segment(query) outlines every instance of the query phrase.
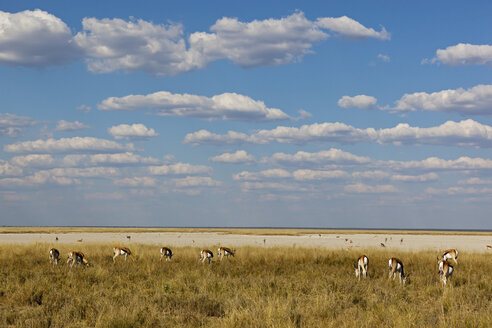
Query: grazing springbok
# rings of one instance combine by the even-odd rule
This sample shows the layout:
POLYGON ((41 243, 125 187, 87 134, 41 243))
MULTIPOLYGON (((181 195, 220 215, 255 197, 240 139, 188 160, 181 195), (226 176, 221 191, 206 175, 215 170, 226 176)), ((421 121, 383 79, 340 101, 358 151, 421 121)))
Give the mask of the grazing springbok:
POLYGON ((390 280, 392 275, 393 277, 393 281, 396 277, 396 274, 399 273, 399 279, 401 284, 405 285, 410 274, 406 275, 404 273, 404 269, 403 264, 399 259, 395 258, 390 258, 388 263, 389 265, 389 278, 390 280))
POLYGON ((225 255, 229 260, 229 256, 235 256, 235 251, 230 249, 231 248, 223 247, 219 247, 218 250, 218 257, 221 261, 225 255))
POLYGON ((125 261, 126 261, 128 256, 132 254, 130 250, 128 248, 124 247, 114 247, 113 250, 113 254, 114 254, 113 258, 113 262, 115 262, 116 257, 121 256, 119 255, 124 255, 125 257, 125 261))
POLYGON ((200 260, 203 264, 208 258, 208 263, 211 264, 213 256, 213 252, 207 249, 202 249, 200 253, 200 257, 199 262, 200 260))
POLYGON ((51 248, 49 252, 49 260, 52 265, 57 265, 59 261, 60 258, 59 257, 60 254, 58 250, 54 248, 51 248))
POLYGON ((486 245, 486 249, 489 250, 487 249, 492 249, 492 245, 486 245))
POLYGON ((162 262, 163 257, 165 257, 165 261, 171 261, 173 254, 170 248, 166 247, 162 247, 160 250, 161 255, 160 259, 162 262))
POLYGON ((82 264, 86 266, 89 266, 89 264, 83 253, 79 251, 71 250, 68 254, 67 264, 69 264, 71 268, 72 267, 75 265, 82 264))
POLYGON ((439 272, 440 279, 444 286, 446 286, 448 279, 451 280, 452 275, 454 271, 454 267, 446 260, 440 259, 442 258, 437 257, 439 272))
POLYGON ((457 265, 458 251, 455 249, 450 249, 445 251, 444 251, 441 257, 443 261, 449 260, 452 259, 457 265))
POLYGON ((361 255, 358 259, 356 264, 354 264, 355 274, 357 278, 361 279, 361 275, 363 275, 364 278, 366 278, 368 269, 368 263, 369 261, 367 256, 365 255, 361 255))

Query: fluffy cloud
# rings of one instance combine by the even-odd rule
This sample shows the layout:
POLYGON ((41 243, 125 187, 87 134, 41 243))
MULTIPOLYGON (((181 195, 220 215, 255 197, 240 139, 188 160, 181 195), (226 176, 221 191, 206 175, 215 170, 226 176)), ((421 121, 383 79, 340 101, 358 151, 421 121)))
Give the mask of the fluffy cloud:
POLYGON ((60 19, 44 11, 38 9, 33 11, 28 10, 12 14, 7 12, 0 11, 0 64, 15 66, 38 67, 43 67, 53 65, 61 65, 66 63, 76 55, 76 48, 72 42, 72 35, 68 26, 60 19))
POLYGON ((426 128, 414 127, 403 123, 391 128, 377 130, 373 128, 361 129, 341 123, 317 123, 299 127, 301 128, 280 126, 272 130, 260 130, 249 135, 243 133, 231 131, 224 135, 219 135, 203 130, 187 134, 184 139, 184 143, 195 145, 210 144, 214 145, 251 143, 256 144, 266 144, 271 142, 301 144, 313 142, 337 142, 343 144, 349 144, 363 142, 377 142, 383 144, 408 145, 438 145, 485 148, 492 147, 492 127, 469 119, 458 122, 448 121, 439 126, 426 128))
POLYGON ((326 33, 319 29, 317 25, 305 18, 302 11, 281 19, 269 19, 261 21, 256 20, 248 23, 241 22, 234 18, 223 18, 217 21, 211 28, 212 33, 199 32, 191 34, 189 39, 190 47, 190 55, 201 60, 201 66, 218 59, 226 58, 238 65, 244 67, 251 67, 269 65, 280 65, 299 60, 306 54, 311 52, 312 44, 328 37, 326 33))
POLYGON ((426 128, 412 127, 407 124, 399 124, 393 128, 378 130, 379 137, 378 142, 383 144, 388 143, 392 143, 396 145, 412 145, 419 144, 438 145, 485 148, 492 147, 492 127, 480 123, 470 119, 458 122, 448 121, 439 126, 426 128))
POLYGON ((0 11, 0 62, 9 65, 34 66, 39 67, 64 64, 70 60, 84 57, 90 71, 96 73, 105 73, 121 70, 129 72, 142 71, 152 75, 167 76, 202 68, 216 60, 227 59, 242 67, 281 65, 301 60, 303 56, 312 52, 313 44, 329 37, 327 30, 354 39, 374 38, 384 40, 389 39, 389 33, 383 28, 379 32, 345 16, 336 18, 330 17, 319 18, 315 21, 308 20, 302 12, 297 12, 289 16, 278 19, 273 18, 248 22, 242 22, 235 18, 224 17, 218 20, 210 28, 210 32, 195 32, 190 34, 188 39, 184 39, 183 26, 179 24, 160 25, 140 19, 126 21, 118 18, 110 19, 84 18, 82 22, 82 31, 73 36, 69 28, 61 19, 41 10, 27 11, 13 14, 0 11))
POLYGON ((206 130, 202 129, 202 130, 187 134, 184 139, 182 143, 195 145, 195 146, 204 144, 217 145, 225 145, 230 144, 239 145, 245 143, 252 142, 248 135, 240 132, 230 131, 223 135, 212 133, 206 130))
POLYGON ((17 187, 34 187, 47 184, 51 184, 64 186, 76 184, 81 183, 77 179, 73 179, 65 177, 57 176, 51 174, 47 171, 39 171, 32 175, 19 178, 8 178, 0 179, 0 187, 8 188, 17 187))
POLYGON ((307 165, 319 165, 342 164, 348 165, 361 164, 365 164, 371 162, 370 158, 354 155, 335 148, 330 148, 332 149, 317 152, 315 153, 300 151, 294 154, 276 153, 264 160, 275 164, 304 166, 307 165))
POLYGON ((371 96, 363 95, 359 95, 352 97, 348 96, 344 96, 338 100, 338 105, 343 108, 354 108, 366 109, 366 110, 370 109, 374 109, 377 102, 377 99, 371 96))
POLYGON ((351 176, 355 179, 380 180, 387 179, 390 175, 390 173, 385 171, 377 170, 372 171, 353 172, 351 176))
POLYGON ((371 194, 394 193, 399 191, 393 186, 391 185, 377 185, 373 186, 360 183, 358 183, 354 184, 348 185, 344 187, 344 190, 349 193, 370 194, 371 194))
POLYGON ((492 65, 492 45, 476 45, 460 43, 454 46, 450 46, 445 49, 438 49, 436 52, 436 57, 431 60, 431 62, 437 62, 452 66, 471 65, 492 65))
POLYGON ((106 178, 118 175, 121 173, 117 168, 107 167, 89 167, 87 168, 55 168, 50 170, 42 171, 38 172, 48 172, 51 176, 60 177, 68 177, 73 178, 77 177, 84 178, 106 178))
POLYGON ((82 123, 77 121, 73 122, 69 122, 62 120, 61 120, 57 122, 57 127, 56 125, 55 131, 75 131, 88 128, 88 126, 87 126, 82 123))
POLYGON ((146 138, 158 136, 159 134, 155 132, 155 130, 151 128, 147 128, 144 124, 134 124, 130 125, 124 124, 120 124, 122 125, 114 126, 108 129, 108 133, 112 135, 115 139, 119 140, 123 139, 128 140, 144 139, 146 138))
POLYGON ((18 166, 12 164, 8 162, 4 161, 0 159, 0 176, 17 176, 22 174, 23 172, 22 168, 18 166))
POLYGON ((10 161, 13 164, 22 167, 45 167, 54 165, 56 161, 51 155, 47 154, 29 154, 31 155, 13 157, 10 161))
POLYGON ((210 158, 209 160, 216 163, 227 163, 236 164, 247 163, 251 163, 255 161, 255 157, 252 155, 243 150, 239 150, 234 153, 224 153, 220 155, 210 158))
POLYGON ((124 152, 126 153, 106 154, 82 155, 68 155, 64 157, 62 161, 63 165, 68 166, 82 166, 105 165, 118 165, 116 166, 135 165, 139 164, 142 165, 154 165, 159 163, 159 160, 151 157, 143 157, 139 155, 135 154, 131 152, 124 152))
POLYGON ((131 151, 136 150, 132 144, 120 144, 116 142, 108 140, 90 137, 74 137, 72 138, 51 139, 20 142, 4 146, 3 148, 5 152, 14 153, 92 153, 96 152, 107 153, 131 151))
POLYGON ((430 111, 457 113, 465 115, 492 115, 492 85, 478 85, 466 90, 461 88, 444 90, 432 93, 420 92, 410 94, 406 94, 400 99, 396 101, 396 107, 384 107, 386 109, 397 112, 405 112, 421 110, 430 111))
POLYGON ((367 28, 358 22, 346 16, 341 17, 335 18, 330 17, 324 18, 317 18, 316 24, 319 26, 340 34, 349 38, 358 39, 374 38, 382 40, 390 40, 390 35, 383 26, 380 32, 378 32, 371 28, 367 28))
POLYGON ((233 174, 233 179, 237 181, 257 181, 277 179, 293 179, 299 181, 318 181, 325 180, 342 179, 350 177, 350 176, 347 172, 339 170, 318 170, 302 169, 296 170, 292 173, 288 171, 281 169, 271 169, 263 171, 253 172, 243 171, 237 174, 233 174))
POLYGON ((0 136, 5 136, 13 138, 19 136, 23 129, 30 126, 34 125, 36 122, 29 117, 13 115, 8 113, 4 114, 0 113, 0 136))
POLYGON ((186 163, 176 163, 174 164, 158 166, 152 166, 148 168, 149 172, 154 175, 188 175, 209 174, 212 172, 212 168, 207 166, 199 165, 193 165, 186 163))
POLYGON ((185 136, 184 143, 195 145, 206 144, 240 144, 244 143, 265 144, 271 142, 301 144, 309 142, 329 142, 350 143, 375 141, 377 137, 377 133, 375 129, 371 128, 365 129, 360 129, 341 123, 338 122, 334 123, 315 123, 311 125, 304 125, 300 127, 290 127, 280 126, 272 130, 260 130, 250 135, 236 132, 230 131, 225 135, 217 135, 205 130, 201 130, 193 133, 190 133, 185 136))
POLYGON ((174 74, 192 69, 195 65, 187 58, 185 42, 182 38, 183 30, 181 25, 172 24, 168 26, 153 24, 144 20, 126 21, 119 19, 108 19, 84 18, 82 22, 83 30, 74 37, 74 43, 78 45, 88 57, 87 62, 89 70, 96 73, 105 73, 117 70, 134 71, 143 71, 150 74, 165 75, 174 74))
POLYGON ((269 108, 261 101, 254 100, 250 97, 234 93, 226 93, 209 97, 187 94, 175 94, 165 91, 158 92, 146 95, 131 95, 119 98, 115 97, 111 97, 104 100, 97 106, 101 110, 155 110, 159 116, 169 116, 194 117, 215 120, 264 121, 273 121, 290 119, 292 118, 279 109, 273 108, 269 108))
POLYGON ((420 170, 488 170, 492 169, 492 160, 481 158, 472 158, 464 156, 454 160, 447 160, 435 157, 430 157, 420 161, 393 161, 381 162, 380 164, 388 167, 394 170, 411 170, 415 169, 420 170))

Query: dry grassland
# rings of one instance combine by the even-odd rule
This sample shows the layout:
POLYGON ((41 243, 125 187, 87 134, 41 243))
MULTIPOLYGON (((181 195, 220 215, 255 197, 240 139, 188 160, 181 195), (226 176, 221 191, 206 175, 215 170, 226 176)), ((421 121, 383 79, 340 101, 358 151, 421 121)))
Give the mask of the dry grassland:
POLYGON ((0 327, 286 327, 489 327, 492 320, 492 253, 480 254, 460 253, 451 285, 443 289, 438 280, 435 252, 391 252, 387 250, 368 249, 363 252, 369 257, 369 279, 357 281, 352 266, 359 254, 351 251, 317 249, 245 247, 237 250, 236 257, 219 263, 215 257, 212 265, 198 264, 199 248, 175 248, 172 262, 159 262, 159 247, 129 243, 133 254, 126 263, 122 257, 112 264, 112 244, 96 244, 56 245, 62 255, 62 263, 56 267, 49 266, 48 251, 52 245, 40 244, 16 246, 0 245, 0 327), (410 284, 403 286, 387 278, 387 259, 392 256, 400 257, 407 273, 412 273, 410 284), (70 268, 64 263, 68 249, 79 249, 86 254, 91 266, 70 268))

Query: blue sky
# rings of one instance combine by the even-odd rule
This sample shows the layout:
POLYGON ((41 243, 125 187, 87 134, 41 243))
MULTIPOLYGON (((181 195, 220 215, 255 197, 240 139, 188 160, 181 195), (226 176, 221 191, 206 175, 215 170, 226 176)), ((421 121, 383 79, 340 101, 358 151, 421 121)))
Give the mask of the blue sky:
POLYGON ((491 229, 492 191, 492 42, 490 38, 492 5, 487 1, 435 1, 431 2, 341 1, 178 1, 87 1, 82 3, 20 1, 0 5, 0 187, 1 225, 255 226, 393 228, 450 228, 491 229))

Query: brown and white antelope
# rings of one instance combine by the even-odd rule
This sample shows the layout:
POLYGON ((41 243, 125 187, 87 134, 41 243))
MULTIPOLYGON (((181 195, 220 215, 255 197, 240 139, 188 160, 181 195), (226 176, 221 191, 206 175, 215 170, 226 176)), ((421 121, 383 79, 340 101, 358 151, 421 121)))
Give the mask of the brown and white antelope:
POLYGON ((444 251, 441 257, 443 261, 449 260, 452 259, 457 265, 458 251, 455 249, 450 249, 445 251, 444 251))
POLYGON ((160 250, 161 255, 160 259, 162 262, 163 257, 165 257, 165 261, 171 261, 173 254, 170 248, 166 247, 162 247, 160 250))
POLYGON ((396 277, 396 274, 399 273, 399 279, 401 284, 405 285, 407 281, 410 274, 406 275, 404 273, 404 268, 403 264, 399 259, 395 258, 390 258, 388 263, 389 265, 389 278, 390 280, 392 275, 393 277, 393 281, 396 277))
POLYGON ((354 264, 355 274, 357 278, 361 279, 361 275, 363 275, 364 278, 366 278, 368 269, 368 265, 369 261, 367 256, 365 255, 361 255, 358 259, 356 264, 354 264))
POLYGON ((57 265, 59 261, 60 258, 59 257, 60 254, 58 250, 54 248, 51 248, 49 252, 49 260, 52 265, 57 265))
POLYGON ((231 248, 223 247, 219 247, 218 250, 218 257, 221 261, 225 255, 229 260, 229 256, 235 256, 235 251, 230 249, 231 248))
POLYGON ((452 275, 454 271, 454 267, 446 260, 440 259, 442 258, 437 257, 439 272, 440 279, 444 286, 446 286, 448 280, 451 280, 452 275))
POLYGON ((492 249, 492 245, 486 245, 486 248, 487 250, 492 249))
POLYGON ((79 251, 71 250, 68 254, 67 264, 69 264, 71 268, 72 267, 75 265, 82 264, 86 266, 89 266, 89 264, 83 253, 79 251))
POLYGON ((211 264, 213 256, 213 252, 207 249, 202 249, 200 253, 200 257, 199 262, 200 260, 203 264, 208 258, 208 263, 211 264))
POLYGON ((132 254, 130 250, 131 249, 129 249, 125 247, 114 247, 113 250, 113 254, 114 254, 113 258, 113 262, 115 262, 116 257, 121 256, 119 255, 125 256, 125 261, 126 261, 128 256, 132 254))

